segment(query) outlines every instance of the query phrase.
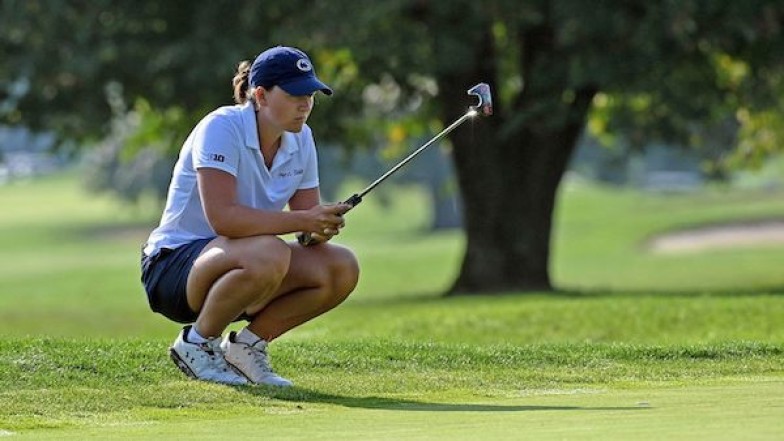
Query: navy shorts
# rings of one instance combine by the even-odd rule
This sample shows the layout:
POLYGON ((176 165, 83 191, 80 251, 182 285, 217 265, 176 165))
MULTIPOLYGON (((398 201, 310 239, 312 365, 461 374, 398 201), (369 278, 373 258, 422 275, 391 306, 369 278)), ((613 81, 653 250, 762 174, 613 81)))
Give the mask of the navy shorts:
POLYGON ((176 322, 183 323, 193 323, 199 314, 192 310, 187 303, 186 289, 188 277, 194 262, 204 248, 212 239, 200 239, 174 249, 164 248, 157 254, 153 256, 146 256, 142 250, 141 259, 141 279, 146 291, 150 308, 155 312, 159 313, 176 322))

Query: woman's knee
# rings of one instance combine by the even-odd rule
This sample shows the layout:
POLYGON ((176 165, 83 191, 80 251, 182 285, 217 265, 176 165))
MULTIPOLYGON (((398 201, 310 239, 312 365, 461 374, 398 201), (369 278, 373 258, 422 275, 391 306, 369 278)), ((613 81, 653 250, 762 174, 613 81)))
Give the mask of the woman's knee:
POLYGON ((330 266, 331 270, 333 290, 338 295, 346 296, 352 292, 358 283, 360 270, 358 260, 355 255, 350 249, 340 246, 336 246, 330 266))
POLYGON ((280 283, 286 275, 288 271, 291 258, 291 253, 290 249, 284 241, 274 236, 258 236, 242 239, 244 242, 237 256, 239 266, 251 277, 256 280, 263 281, 269 281, 275 283, 280 283))

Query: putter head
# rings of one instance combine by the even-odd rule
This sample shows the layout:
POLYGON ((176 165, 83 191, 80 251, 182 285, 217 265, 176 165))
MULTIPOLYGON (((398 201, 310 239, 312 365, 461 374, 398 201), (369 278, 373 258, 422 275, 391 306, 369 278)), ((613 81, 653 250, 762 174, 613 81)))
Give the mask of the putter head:
POLYGON ((477 105, 470 107, 480 114, 486 116, 493 115, 492 97, 490 87, 487 83, 480 83, 467 90, 467 95, 475 95, 479 100, 477 105))

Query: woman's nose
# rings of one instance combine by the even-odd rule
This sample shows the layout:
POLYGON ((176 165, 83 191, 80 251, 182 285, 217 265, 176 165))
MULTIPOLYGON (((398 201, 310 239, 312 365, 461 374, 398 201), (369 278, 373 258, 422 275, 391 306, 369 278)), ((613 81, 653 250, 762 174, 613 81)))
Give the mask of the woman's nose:
POLYGON ((314 100, 313 101, 313 96, 309 95, 304 96, 300 97, 299 103, 299 107, 301 108, 308 109, 312 108, 314 100))

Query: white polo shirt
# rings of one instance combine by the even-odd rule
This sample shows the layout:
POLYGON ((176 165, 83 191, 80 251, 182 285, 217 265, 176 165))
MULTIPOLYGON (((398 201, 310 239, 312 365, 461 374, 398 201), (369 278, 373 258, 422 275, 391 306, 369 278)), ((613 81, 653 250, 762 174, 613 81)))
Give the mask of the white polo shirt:
POLYGON ((197 185, 197 168, 215 168, 227 172, 236 177, 238 202, 249 207, 266 210, 282 211, 297 189, 315 188, 319 185, 317 159, 314 141, 309 127, 305 125, 300 133, 284 132, 279 150, 276 154, 271 169, 266 168, 260 151, 255 113, 252 103, 218 108, 200 121, 185 141, 174 169, 165 208, 159 225, 151 234, 143 251, 149 256, 157 254, 161 248, 175 248, 201 238, 213 238, 217 236, 205 216, 197 185))

